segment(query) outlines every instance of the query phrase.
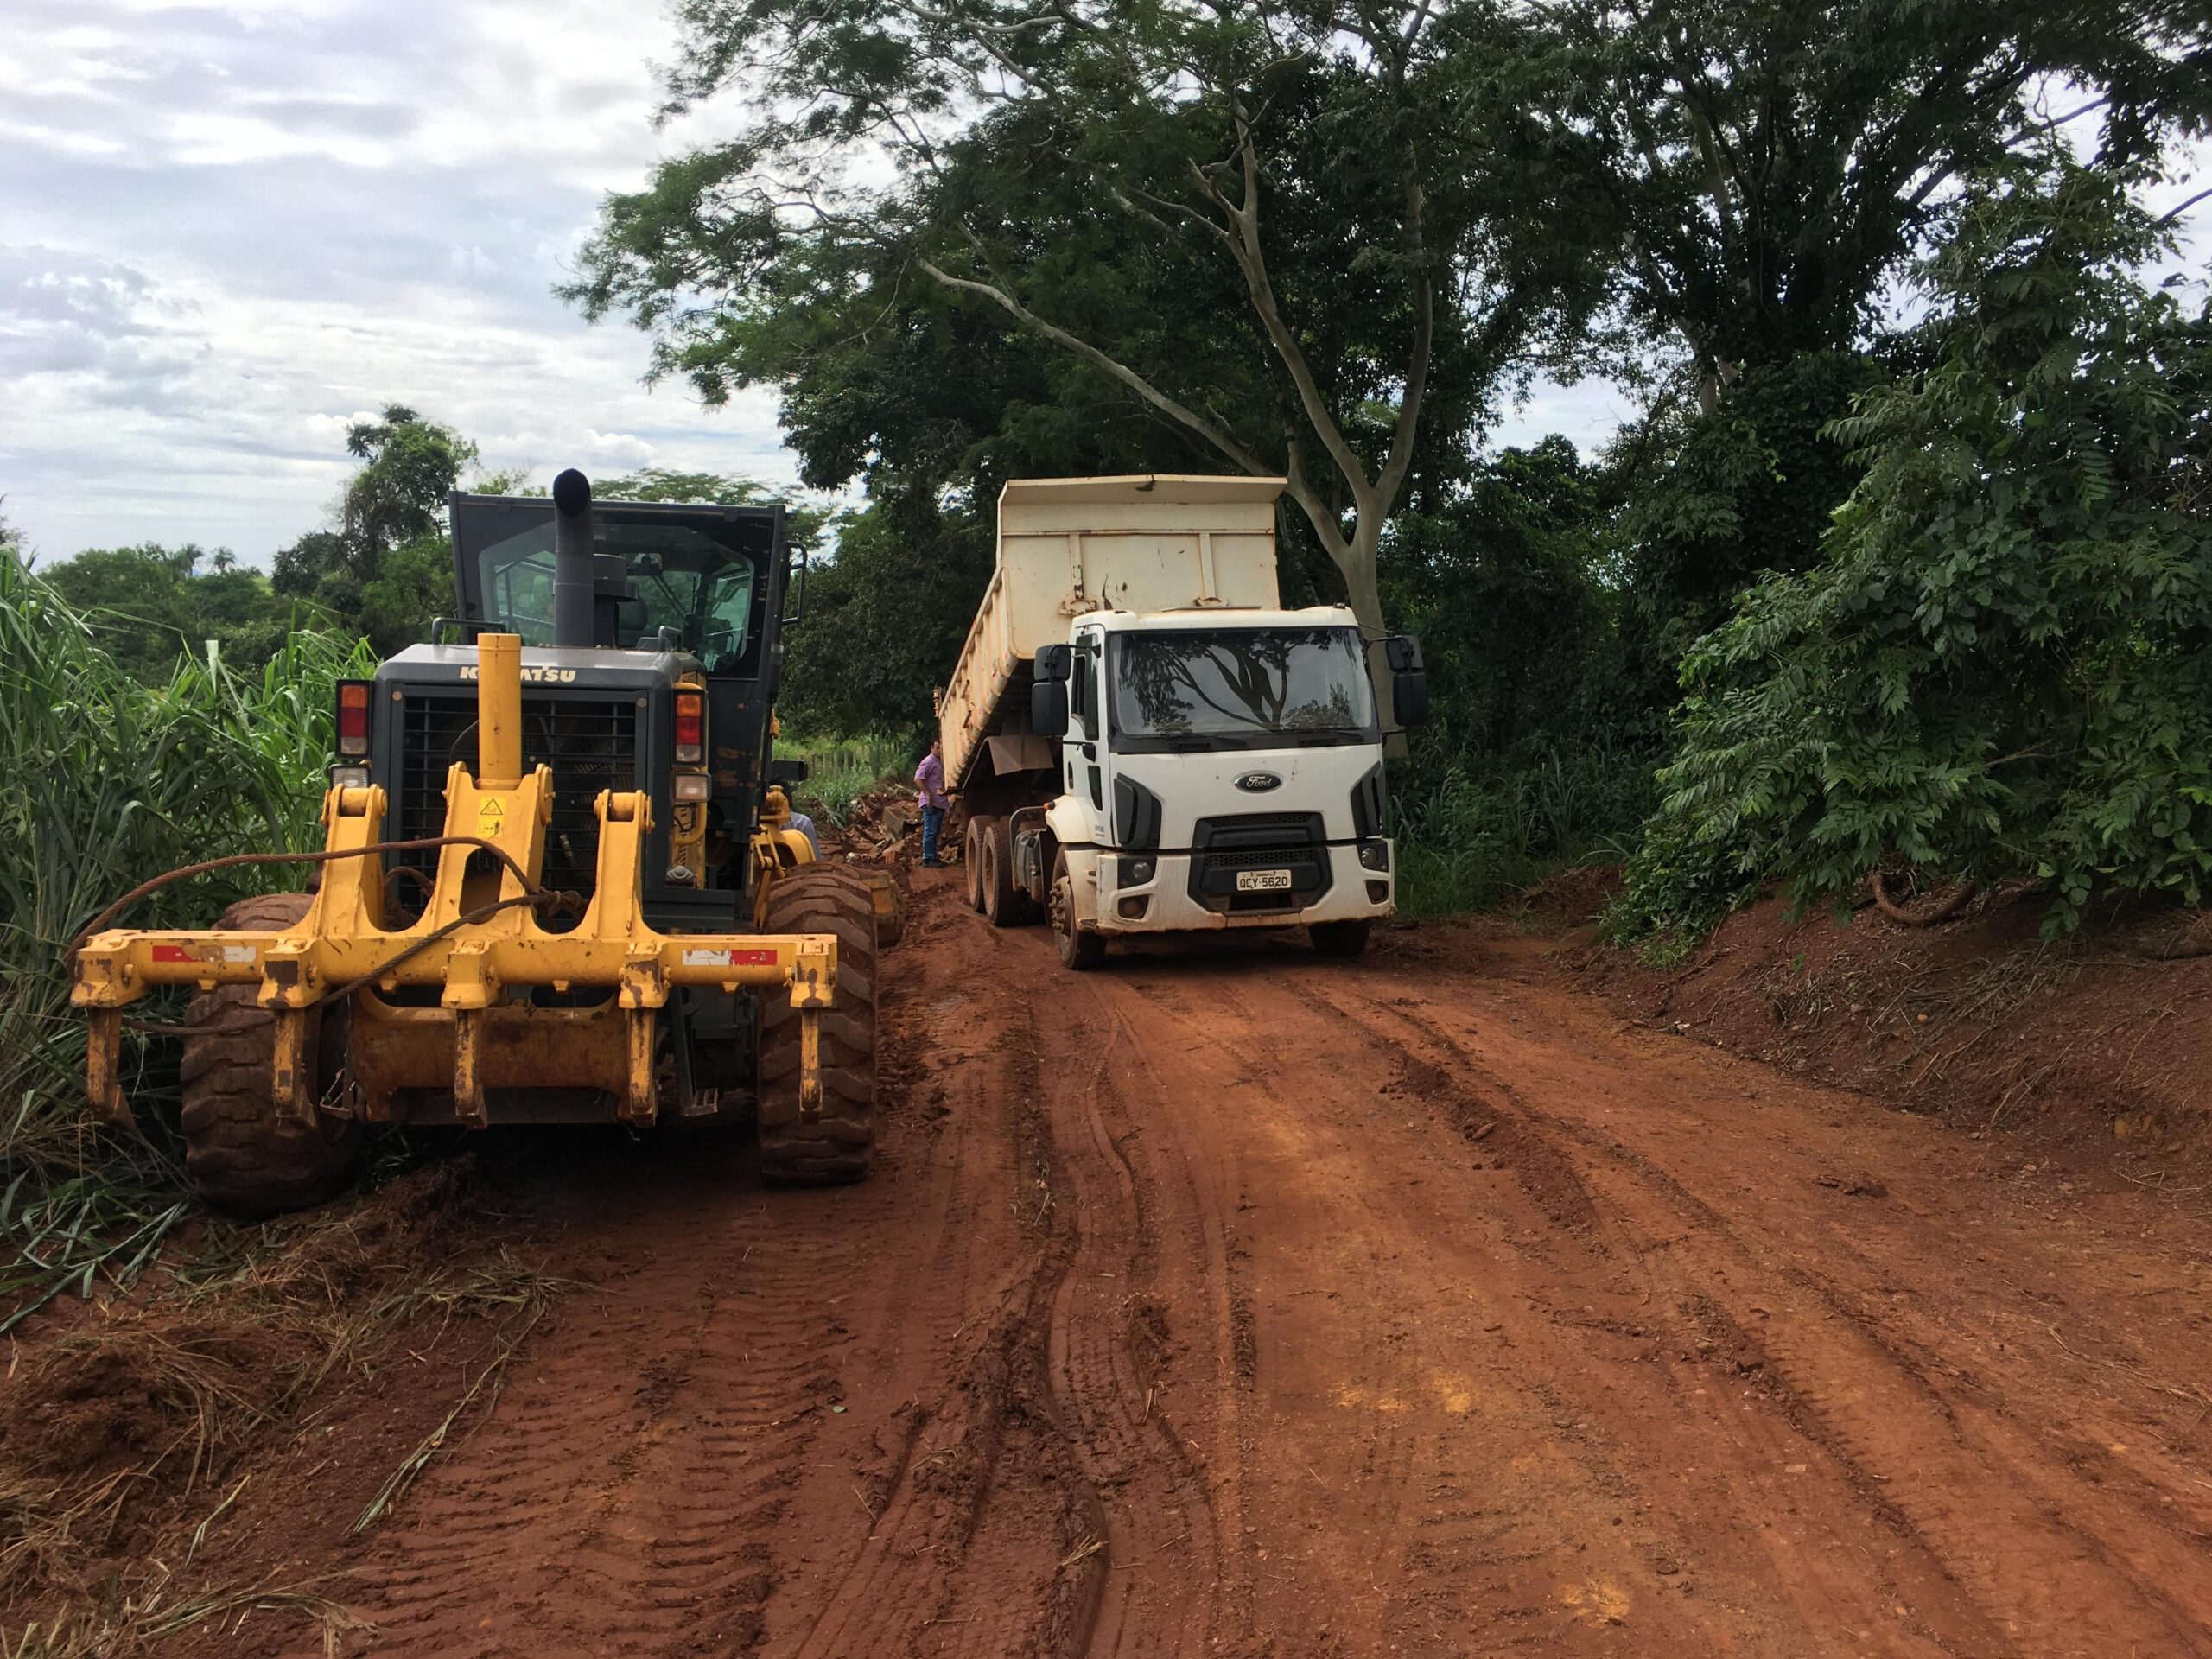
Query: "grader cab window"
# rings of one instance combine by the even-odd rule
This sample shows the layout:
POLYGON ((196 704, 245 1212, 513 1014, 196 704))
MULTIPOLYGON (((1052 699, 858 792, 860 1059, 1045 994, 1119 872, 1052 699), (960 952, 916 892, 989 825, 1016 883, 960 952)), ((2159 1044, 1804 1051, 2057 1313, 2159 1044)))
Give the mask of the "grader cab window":
MULTIPOLYGON (((630 595, 621 604, 617 643, 627 646, 666 627, 683 649, 698 657, 709 674, 741 672, 755 632, 756 569, 753 560, 692 530, 667 524, 601 523, 595 541, 600 552, 621 556, 626 567, 630 595)), ((552 644, 554 626, 553 527, 549 522, 492 544, 477 556, 477 569, 486 620, 509 628, 531 646, 552 644)))

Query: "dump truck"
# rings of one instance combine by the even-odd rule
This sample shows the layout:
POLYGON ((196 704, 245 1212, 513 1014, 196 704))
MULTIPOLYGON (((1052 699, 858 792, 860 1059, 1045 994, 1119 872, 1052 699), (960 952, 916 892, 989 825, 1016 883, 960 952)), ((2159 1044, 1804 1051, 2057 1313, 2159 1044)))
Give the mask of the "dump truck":
POLYGON ((771 755, 791 558, 781 507, 594 502, 588 480, 571 469, 545 498, 455 495, 449 505, 460 616, 336 692, 335 733, 311 889, 246 899, 200 931, 101 929, 74 950, 73 997, 90 1019, 86 1084, 94 1109, 111 1124, 133 1125, 119 1055, 126 1008, 163 987, 192 988, 182 1033, 182 1128, 191 1180, 210 1199, 264 1214, 315 1203, 346 1180, 369 1125, 620 1123, 640 1131, 679 1122, 753 1121, 763 1176, 775 1184, 850 1181, 868 1171, 874 1142, 875 958, 885 895, 846 864, 821 862, 786 798, 804 766, 771 755))
POLYGON ((963 850, 969 901, 999 927, 1044 918, 1067 968, 1094 969, 1116 936, 1303 926, 1320 952, 1356 957, 1395 902, 1378 682, 1399 728, 1425 719, 1427 689, 1417 642, 1404 635, 1369 642, 1347 607, 1281 609, 1274 534, 1282 478, 1146 475, 1008 481, 999 499, 996 568, 937 709, 945 776, 968 810, 963 850))

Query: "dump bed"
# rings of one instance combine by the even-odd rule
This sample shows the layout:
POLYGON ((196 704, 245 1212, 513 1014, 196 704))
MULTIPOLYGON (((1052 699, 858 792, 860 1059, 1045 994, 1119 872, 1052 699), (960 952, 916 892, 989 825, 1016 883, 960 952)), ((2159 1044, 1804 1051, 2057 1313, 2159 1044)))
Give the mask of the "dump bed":
POLYGON ((1103 608, 1143 613, 1185 609, 1272 609, 1279 604, 1274 542, 1276 503, 1284 479, 1241 476, 1136 475, 1010 481, 1000 497, 996 569, 938 707, 947 780, 964 785, 988 738, 1002 739, 998 770, 1046 764, 1018 741, 1027 730, 1028 662, 1040 645, 1066 641, 1073 616, 1103 608))

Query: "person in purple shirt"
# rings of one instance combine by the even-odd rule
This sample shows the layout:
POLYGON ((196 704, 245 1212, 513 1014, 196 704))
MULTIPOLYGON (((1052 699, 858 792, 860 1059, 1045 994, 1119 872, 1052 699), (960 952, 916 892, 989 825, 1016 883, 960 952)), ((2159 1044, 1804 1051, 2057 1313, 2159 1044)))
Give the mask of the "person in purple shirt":
POLYGON ((932 740, 927 752, 913 774, 922 810, 923 833, 921 866, 925 868, 941 868, 942 861, 938 856, 938 836, 949 801, 944 788, 944 776, 938 740, 932 740))

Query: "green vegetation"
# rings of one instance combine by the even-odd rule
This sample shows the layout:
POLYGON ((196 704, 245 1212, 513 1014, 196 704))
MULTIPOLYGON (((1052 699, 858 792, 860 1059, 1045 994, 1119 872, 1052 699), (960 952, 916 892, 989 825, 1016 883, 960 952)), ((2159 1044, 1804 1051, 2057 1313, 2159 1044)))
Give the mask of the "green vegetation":
POLYGON ((2163 238, 2106 178, 2062 158, 1972 187, 1956 236, 1922 272, 1933 311, 1914 337, 1921 370, 1870 392, 1834 430, 1863 470, 1810 569, 1758 583, 1685 660, 1682 748, 1664 774, 1665 805, 1633 874, 1624 923, 1694 933, 1768 876, 1789 877, 1807 901, 1842 896, 1886 858, 1948 878, 1990 880, 2032 872, 2054 891, 2053 930, 2067 929, 2097 887, 2165 892, 2201 905, 2212 869, 2212 541, 2204 442, 2212 427, 2212 313, 2190 315, 2136 274, 2163 238))
POLYGON ((119 667, 143 683, 156 683, 171 676, 181 655, 198 652, 213 641, 225 660, 242 665, 263 664, 276 653, 287 635, 298 627, 324 626, 333 620, 318 607, 277 594, 265 575, 239 568, 228 549, 209 554, 193 543, 173 549, 147 543, 135 547, 86 550, 45 569, 44 575, 56 594, 79 613, 96 620, 102 646, 119 667))
POLYGON ((810 768, 808 780, 796 788, 794 805, 824 824, 842 827, 860 798, 887 783, 910 783, 920 745, 915 741, 872 733, 859 738, 779 739, 776 746, 779 757, 804 759, 810 768))
MULTIPOLYGON (((330 750, 334 679, 368 670, 367 653, 331 633, 296 632, 250 674, 214 652, 173 659, 162 682, 146 685, 104 646, 96 626, 11 551, 0 550, 0 1228, 10 1255, 0 1266, 0 1326, 63 1286, 86 1290, 102 1275, 124 1281, 145 1264, 167 1227, 183 1211, 176 1168, 158 1144, 100 1145, 83 1111, 84 1020, 70 1009, 64 952, 82 928, 134 884, 169 868, 233 852, 319 847, 316 811, 330 750)), ((158 893, 131 914, 132 924, 200 925, 255 883, 280 887, 300 874, 278 868, 225 873, 158 893)), ((132 1092, 158 1123, 167 1079, 156 1069, 132 1092)))
POLYGON ((916 10, 893 0, 684 4, 669 107, 711 110, 721 139, 663 162, 639 190, 610 196, 569 296, 591 316, 626 315, 653 337, 656 365, 714 399, 772 385, 810 486, 867 488, 793 653, 791 697, 807 730, 903 730, 918 725, 988 573, 990 505, 1007 477, 1142 470, 1284 472, 1285 599, 1349 601, 1365 621, 1423 635, 1437 719, 1395 776, 1413 908, 1476 903, 1561 861, 1638 850, 1624 932, 1693 932, 1773 877, 1834 893, 1886 860, 1929 879, 2037 874, 2070 906, 2100 883, 2200 894, 2202 561, 2203 412, 2191 320, 2131 270, 2176 144, 2212 121, 2212 29, 2200 7, 1893 0, 1497 8, 1480 0, 1167 10, 1111 0, 916 10), (1556 440, 1498 453, 1490 437, 1522 386, 1603 375, 1638 405, 1620 438, 1593 457, 1556 440), (2070 170, 2046 271, 2088 262, 2079 292, 2025 275, 2034 262, 1991 213, 2051 194, 2055 149, 2070 170), (1575 798, 1571 833, 1539 824, 1535 802, 1575 798), (1919 270, 1935 315, 1897 302, 1919 270))
POLYGON ((306 534, 275 556, 272 585, 277 594, 309 599, 368 638, 378 654, 386 655, 422 638, 434 617, 454 613, 451 553, 443 523, 446 499, 478 459, 477 448, 454 432, 403 405, 392 404, 376 421, 355 423, 347 432, 346 451, 361 463, 339 499, 336 524, 306 534))

